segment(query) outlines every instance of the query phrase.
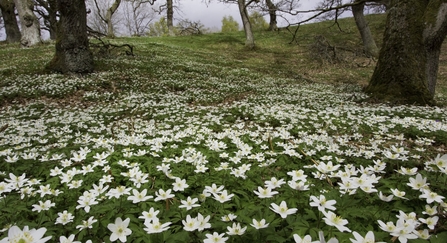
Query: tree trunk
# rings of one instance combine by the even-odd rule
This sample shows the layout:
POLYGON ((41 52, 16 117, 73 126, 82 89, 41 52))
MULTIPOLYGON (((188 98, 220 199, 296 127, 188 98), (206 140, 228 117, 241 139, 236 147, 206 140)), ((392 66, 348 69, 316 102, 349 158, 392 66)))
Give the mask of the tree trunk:
POLYGON ((372 98, 398 103, 417 104, 425 105, 434 103, 433 96, 429 91, 427 85, 426 68, 427 60, 426 49, 423 41, 424 23, 423 17, 429 1, 427 0, 391 0, 391 9, 389 9, 383 43, 379 56, 378 62, 375 69, 369 84, 365 89, 366 92, 371 94, 372 98))
POLYGON ((434 95, 436 86, 441 46, 447 34, 447 3, 444 3, 439 0, 430 1, 424 16, 425 28, 423 33, 424 43, 426 51, 427 58, 426 67, 426 72, 427 82, 428 88, 431 94, 434 95))
POLYGON ((57 34, 57 1, 55 0, 47 0, 48 4, 48 10, 47 8, 48 14, 48 20, 47 18, 49 30, 51 40, 56 40, 57 34))
POLYGON ((107 12, 105 18, 107 25, 107 37, 113 38, 115 37, 113 25, 112 18, 113 14, 115 13, 119 6, 121 2, 121 0, 115 0, 115 1, 110 8, 107 9, 107 12))
POLYGON ((21 34, 18 25, 15 12, 15 5, 13 0, 0 0, 0 8, 4 22, 6 36, 6 40, 8 43, 12 43, 19 42, 21 38, 21 34))
POLYGON ((266 0, 266 6, 267 4, 270 19, 269 26, 268 30, 270 31, 274 31, 278 29, 277 24, 277 17, 276 12, 277 8, 275 4, 271 1, 273 0, 266 0))
POLYGON ((379 51, 372 35, 368 24, 364 16, 364 3, 363 3, 356 5, 352 6, 352 12, 358 29, 361 35, 362 41, 363 41, 364 51, 367 56, 371 56, 377 58, 379 55, 379 51))
POLYGON ((22 37, 20 42, 22 47, 30 47, 35 45, 41 43, 40 26, 38 19, 33 11, 34 5, 33 0, 14 0, 19 17, 21 25, 22 37))
POLYGON ((173 17, 174 13, 173 8, 173 0, 167 0, 167 19, 167 25, 169 33, 167 33, 171 36, 174 36, 174 32, 173 17))
POLYGON ((238 4, 239 10, 241 16, 244 29, 246 38, 245 45, 247 48, 252 49, 255 47, 254 36, 252 31, 251 24, 249 20, 249 16, 247 10, 245 2, 245 0, 238 0, 238 4))
POLYGON ((89 42, 87 34, 86 6, 84 0, 58 0, 58 7, 60 14, 60 18, 57 30, 56 52, 54 58, 48 65, 48 69, 64 73, 87 73, 93 71, 93 56, 89 49, 89 42))

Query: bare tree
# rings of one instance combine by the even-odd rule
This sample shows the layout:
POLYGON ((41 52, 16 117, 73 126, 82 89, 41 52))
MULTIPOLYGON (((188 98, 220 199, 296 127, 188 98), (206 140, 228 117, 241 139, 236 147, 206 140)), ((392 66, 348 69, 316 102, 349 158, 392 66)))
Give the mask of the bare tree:
POLYGON ((255 2, 254 6, 250 6, 257 11, 260 11, 269 15, 269 26, 268 30, 276 30, 278 29, 277 25, 277 21, 280 16, 282 18, 286 20, 288 19, 282 15, 287 14, 299 8, 299 0, 266 0, 264 1, 266 2, 262 1, 255 2))
POLYGON ((50 39, 55 40, 56 38, 57 18, 58 20, 57 9, 57 0, 34 0, 35 6, 35 10, 38 14, 40 16, 43 18, 43 25, 45 25, 41 28, 44 29, 48 31, 50 35, 50 39))
POLYGON ((89 19, 89 25, 96 31, 103 33, 107 36, 112 38, 115 37, 115 31, 118 19, 114 17, 116 12, 118 8, 121 3, 121 0, 113 0, 113 2, 108 1, 104 1, 92 0, 89 7, 93 8, 95 10, 89 9, 92 13, 89 19))
POLYGON ((179 11, 179 0, 177 0, 176 4, 175 5, 173 0, 166 0, 166 3, 159 6, 157 11, 156 9, 156 13, 157 12, 160 14, 166 11, 166 21, 169 32, 169 35, 173 36, 174 34, 175 36, 174 19, 174 12, 175 10, 179 11))
POLYGON ((112 17, 117 10, 121 3, 121 0, 115 0, 113 3, 107 10, 105 18, 105 22, 107 23, 107 36, 110 37, 115 37, 113 25, 112 21, 112 17))
POLYGON ((41 40, 40 25, 38 19, 34 13, 34 4, 32 0, 14 0, 14 1, 20 20, 22 37, 20 42, 22 47, 29 47, 33 46, 42 42, 41 40))
POLYGON ((9 43, 19 42, 21 38, 21 34, 19 29, 17 20, 15 12, 15 4, 13 0, 0 0, 0 8, 4 26, 6 35, 6 41, 9 43))
POLYGON ((150 1, 127 0, 125 5, 124 12, 125 10, 124 16, 125 24, 131 36, 141 36, 145 34, 149 29, 149 25, 155 18, 155 12, 152 8, 148 7, 154 3, 150 1))

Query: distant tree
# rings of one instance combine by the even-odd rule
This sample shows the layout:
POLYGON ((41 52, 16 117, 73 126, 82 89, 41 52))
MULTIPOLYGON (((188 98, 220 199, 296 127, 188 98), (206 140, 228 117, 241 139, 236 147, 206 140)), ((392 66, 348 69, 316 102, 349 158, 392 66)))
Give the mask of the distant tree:
POLYGON ((57 18, 58 20, 57 7, 57 0, 34 0, 35 4, 36 5, 35 10, 38 14, 43 20, 43 25, 42 29, 44 29, 48 31, 50 35, 50 39, 55 40, 56 38, 57 18))
POLYGON ((252 28, 247 9, 250 4, 254 2, 253 0, 249 0, 247 3, 247 0, 237 0, 237 2, 242 21, 245 34, 246 38, 245 42, 245 46, 250 49, 253 49, 255 46, 254 34, 253 33, 252 28))
POLYGON ((276 10, 277 12, 277 7, 273 1, 271 0, 266 0, 267 11, 268 11, 270 19, 269 21, 269 25, 268 30, 272 31, 278 29, 277 22, 277 17, 276 10))
POLYGON ((169 30, 168 35, 172 35, 170 36, 176 35, 176 31, 174 25, 174 10, 178 9, 179 8, 178 5, 179 5, 178 0, 176 5, 175 5, 173 0, 166 0, 166 3, 159 6, 158 10, 156 11, 160 14, 166 11, 166 25, 168 29, 169 30))
POLYGON ((155 18, 155 14, 154 10, 148 7, 154 3, 151 1, 127 0, 126 1, 124 7, 124 15, 125 25, 130 35, 135 36, 141 36, 146 34, 149 29, 149 25, 155 18))
POLYGON ((226 33, 239 31, 239 23, 231 16, 224 16, 222 20, 222 24, 221 31, 222 33, 226 33))
POLYGON ((21 27, 21 32, 22 34, 20 43, 22 47, 29 47, 33 46, 42 42, 41 37, 40 26, 39 21, 33 11, 34 9, 34 4, 32 0, 14 0, 15 5, 19 16, 21 27))
POLYGON ((267 14, 269 17, 269 25, 267 29, 271 31, 278 29, 277 22, 279 17, 281 17, 287 21, 287 17, 282 16, 283 13, 290 15, 294 10, 299 9, 299 0, 260 0, 254 2, 250 8, 261 13, 263 15, 267 14))
POLYGON ((6 35, 6 40, 8 43, 12 43, 19 42, 21 38, 21 35, 16 16, 15 11, 15 4, 13 0, 0 0, 0 8, 4 26, 6 35))
POLYGON ((92 72, 94 68, 93 63, 93 56, 89 48, 89 42, 87 34, 87 14, 85 2, 84 0, 58 0, 58 9, 60 13, 60 19, 58 23, 57 31, 56 50, 55 55, 52 60, 46 67, 50 70, 65 73, 87 73, 92 72))
MULTIPOLYGON (((166 36, 170 35, 170 30, 169 30, 167 25, 166 18, 162 17, 157 21, 149 25, 149 30, 148 35, 151 36, 166 36)), ((174 32, 175 34, 175 29, 174 32)))
MULTIPOLYGON (((114 23, 113 18, 114 15, 121 3, 121 0, 114 0, 111 4, 107 6, 104 14, 104 7, 98 4, 98 0, 94 0, 95 5, 96 7, 97 15, 101 21, 102 20, 106 25, 107 29, 106 33, 107 37, 111 38, 115 37, 114 23)), ((103 2, 103 4, 108 4, 105 2, 103 2)))
POLYGON ((250 22, 253 30, 267 30, 269 27, 269 25, 264 18, 264 17, 260 12, 254 11, 249 15, 250 22))

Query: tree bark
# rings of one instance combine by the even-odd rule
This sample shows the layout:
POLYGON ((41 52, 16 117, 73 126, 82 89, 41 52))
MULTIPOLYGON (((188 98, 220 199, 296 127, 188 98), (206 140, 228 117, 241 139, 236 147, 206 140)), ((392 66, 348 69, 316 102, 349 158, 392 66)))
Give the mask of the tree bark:
POLYGON ((57 29, 56 53, 52 61, 48 64, 47 68, 54 71, 65 73, 88 73, 93 71, 93 56, 89 48, 89 42, 87 34, 86 6, 84 0, 58 0, 58 7, 60 14, 60 18, 57 29))
POLYGON ((173 4, 173 0, 167 0, 166 4, 167 10, 167 25, 169 33, 167 33, 171 36, 175 35, 174 34, 173 16, 174 15, 173 4))
POLYGON ((113 25, 112 18, 113 14, 115 13, 119 6, 121 2, 121 0, 115 0, 115 1, 110 8, 107 9, 107 12, 105 18, 107 25, 107 37, 113 38, 115 37, 113 25))
POLYGON ((20 43, 22 47, 29 47, 33 46, 42 42, 41 40, 40 25, 38 19, 33 11, 34 5, 33 0, 14 0, 19 17, 21 25, 21 29, 22 35, 20 43))
POLYGON ((425 28, 423 33, 424 43, 426 51, 427 60, 426 65, 426 72, 427 82, 428 88, 431 94, 434 95, 436 86, 441 46, 447 34, 447 3, 439 0, 431 1, 430 2, 425 12, 424 17, 425 28))
POLYGON ((365 89, 366 92, 371 94, 372 98, 399 103, 414 104, 414 103, 422 105, 434 103, 433 94, 429 92, 427 85, 427 60, 426 49, 423 38, 424 28, 424 16, 429 0, 392 0, 390 8, 388 12, 386 27, 384 35, 383 45, 379 55, 379 59, 369 84, 365 89))
POLYGON ((6 36, 6 40, 8 43, 12 43, 19 42, 21 38, 21 34, 20 31, 16 17, 15 10, 15 5, 13 0, 0 0, 0 8, 4 22, 6 36))
POLYGON ((247 48, 252 49, 255 47, 254 37, 247 9, 245 2, 245 0, 238 0, 238 4, 239 10, 241 16, 245 34, 246 38, 245 45, 247 48))
POLYGON ((273 0, 266 0, 266 6, 267 4, 270 19, 269 26, 268 30, 270 31, 274 31, 278 29, 277 24, 277 17, 276 12, 277 8, 275 4, 271 1, 273 0))
POLYGON ((367 56, 371 56, 377 58, 379 55, 379 49, 378 49, 370 30, 369 26, 364 16, 364 7, 365 5, 366 4, 362 3, 357 5, 352 6, 352 11, 356 24, 357 27, 361 35, 362 40, 364 48, 364 51, 367 56))

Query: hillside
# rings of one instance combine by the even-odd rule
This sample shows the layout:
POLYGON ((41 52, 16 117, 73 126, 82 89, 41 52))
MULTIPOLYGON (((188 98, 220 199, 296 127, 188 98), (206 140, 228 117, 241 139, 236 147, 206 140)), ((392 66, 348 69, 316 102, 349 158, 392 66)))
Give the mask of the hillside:
MULTIPOLYGON (((133 56, 121 48, 102 49, 94 46, 96 71, 86 75, 65 75, 46 72, 43 68, 54 55, 54 42, 28 49, 2 44, 0 51, 0 143, 0 241, 8 241, 5 237, 20 237, 22 229, 31 237, 52 237, 51 242, 67 239, 82 242, 115 242, 119 233, 122 242, 156 242, 175 243, 232 242, 286 243, 316 240, 345 243, 354 238, 375 237, 372 241, 397 242, 444 242, 447 237, 446 187, 447 175, 447 113, 444 107, 400 106, 362 102, 368 97, 361 91, 374 67, 373 61, 361 56, 361 45, 352 22, 340 19, 341 33, 328 22, 303 26, 297 37, 298 43, 288 44, 292 38, 286 31, 257 33, 258 48, 253 51, 244 50, 242 33, 179 37, 147 38, 122 38, 105 41, 116 44, 127 43, 133 45, 133 56), (325 52, 315 55, 324 45, 312 47, 316 36, 335 47, 337 58, 321 59, 325 52)), ((380 23, 381 16, 369 16, 371 23, 380 23)), ((438 92, 438 100, 445 100, 445 94, 438 92)))

